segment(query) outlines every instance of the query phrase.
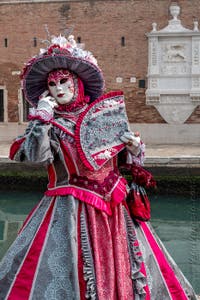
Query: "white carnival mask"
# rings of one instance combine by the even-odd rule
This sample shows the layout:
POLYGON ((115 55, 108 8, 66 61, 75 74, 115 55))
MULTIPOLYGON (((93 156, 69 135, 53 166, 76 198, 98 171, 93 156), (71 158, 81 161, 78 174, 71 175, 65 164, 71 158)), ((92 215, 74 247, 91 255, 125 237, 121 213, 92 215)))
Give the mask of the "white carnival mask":
POLYGON ((51 72, 48 77, 48 88, 51 94, 59 104, 69 104, 71 101, 74 95, 74 90, 75 92, 73 77, 71 73, 67 70, 61 69, 60 70, 56 70, 51 72))

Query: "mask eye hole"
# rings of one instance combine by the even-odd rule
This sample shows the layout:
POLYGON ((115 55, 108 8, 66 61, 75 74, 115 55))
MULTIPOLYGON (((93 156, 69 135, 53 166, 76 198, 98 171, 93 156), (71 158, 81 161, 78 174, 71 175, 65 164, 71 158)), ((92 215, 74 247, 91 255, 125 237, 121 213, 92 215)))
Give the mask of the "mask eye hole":
POLYGON ((60 80, 60 83, 63 84, 67 82, 69 80, 66 78, 64 78, 60 80))
POLYGON ((51 81, 47 84, 50 86, 56 86, 56 83, 52 81, 51 81))

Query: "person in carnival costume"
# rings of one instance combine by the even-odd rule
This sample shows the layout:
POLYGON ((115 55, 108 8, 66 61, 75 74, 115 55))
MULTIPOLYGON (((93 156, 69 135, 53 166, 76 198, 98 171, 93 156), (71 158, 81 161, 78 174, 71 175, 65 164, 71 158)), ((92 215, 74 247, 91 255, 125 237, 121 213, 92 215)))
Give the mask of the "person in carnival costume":
POLYGON ((53 300, 81 300, 85 299, 100 300, 149 300, 177 300, 196 299, 192 288, 167 252, 147 221, 150 217, 149 203, 144 188, 155 185, 152 176, 141 167, 144 154, 144 145, 137 134, 132 133, 129 129, 122 91, 117 91, 104 94, 104 79, 96 60, 91 53, 81 48, 74 40, 73 36, 65 37, 53 37, 50 45, 27 63, 22 74, 22 81, 24 93, 27 100, 33 107, 30 111, 30 121, 25 133, 14 141, 10 150, 11 160, 45 163, 48 171, 49 183, 43 198, 27 217, 16 239, 5 255, 0 266, 0 300, 40 300, 44 299, 53 300), (122 167, 127 167, 132 174, 133 180, 129 186, 119 170, 117 155, 124 155, 126 162, 122 167))

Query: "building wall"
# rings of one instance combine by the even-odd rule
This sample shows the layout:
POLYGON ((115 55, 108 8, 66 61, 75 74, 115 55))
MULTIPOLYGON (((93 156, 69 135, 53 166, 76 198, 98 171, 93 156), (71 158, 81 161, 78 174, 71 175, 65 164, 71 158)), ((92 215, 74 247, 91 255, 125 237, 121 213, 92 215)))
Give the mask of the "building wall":
MULTIPOLYGON (((168 11, 171 1, 167 0, 125 0, 117 1, 113 0, 63 1, 39 1, 9 0, 11 1, 0 1, 0 86, 6 86, 8 93, 8 122, 18 122, 18 91, 20 87, 20 80, 17 71, 21 70, 24 63, 32 56, 36 54, 43 45, 38 41, 41 39, 46 39, 46 35, 44 25, 48 24, 49 32, 56 35, 63 32, 66 28, 73 28, 73 34, 77 37, 81 37, 81 41, 85 44, 86 48, 92 51, 97 58, 105 77, 107 91, 115 89, 123 89, 126 101, 128 116, 131 123, 166 123, 154 107, 145 105, 145 88, 138 88, 139 80, 146 80, 147 72, 148 54, 146 33, 151 31, 153 22, 158 23, 158 29, 162 28, 166 26, 170 17, 168 11), (116 83, 116 77, 123 77, 123 83, 116 83), (130 83, 130 77, 136 77, 136 83, 130 83), (125 37, 125 45, 121 46, 121 38, 125 37), (37 37, 37 47, 34 47, 34 37, 37 37)), ((181 7, 181 13, 180 17, 184 26, 193 29, 193 20, 198 20, 200 15, 200 9, 199 0, 181 0, 177 2, 181 7)), ((199 123, 200 108, 198 107, 192 115, 187 121, 187 123, 199 123)))

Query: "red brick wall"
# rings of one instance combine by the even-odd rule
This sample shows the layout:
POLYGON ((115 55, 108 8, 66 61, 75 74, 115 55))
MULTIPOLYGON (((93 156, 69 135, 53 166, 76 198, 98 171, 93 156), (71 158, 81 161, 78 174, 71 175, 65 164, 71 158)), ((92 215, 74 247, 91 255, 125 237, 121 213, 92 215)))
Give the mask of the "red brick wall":
MULTIPOLYGON (((90 0, 86 1, 58 1, 38 3, 25 3, 13 4, 9 3, 5 4, 0 3, 0 85, 6 85, 8 90, 8 105, 9 121, 17 121, 18 116, 17 109, 18 100, 17 91, 19 87, 19 77, 10 75, 12 71, 21 70, 24 62, 39 51, 42 45, 38 43, 37 49, 33 45, 33 37, 42 38, 46 38, 44 28, 44 24, 48 24, 50 33, 56 35, 66 28, 73 26, 74 28, 73 32, 75 37, 80 36, 81 41, 85 43, 87 49, 91 50, 96 56, 105 76, 107 90, 116 89, 123 89, 125 93, 128 114, 130 122, 147 123, 163 123, 165 122, 154 107, 145 105, 145 89, 138 87, 138 80, 141 79, 146 79, 148 54, 146 33, 152 30, 152 22, 157 22, 158 28, 162 28, 167 25, 169 17, 168 9, 171 1, 167 0, 125 0, 119 1, 111 0, 100 1, 90 0), (116 80, 117 75, 123 78, 123 83, 117 85, 116 80), (130 83, 130 76, 135 76, 137 79, 137 83, 130 83), (125 47, 121 46, 121 37, 125 36, 125 47), (8 47, 4 48, 4 39, 8 38, 8 47)), ((193 27, 192 21, 200 18, 200 9, 199 0, 180 0, 178 2, 181 7, 181 19, 184 26, 191 28, 193 27)), ((188 120, 189 123, 199 123, 199 109, 197 109, 188 120)))

